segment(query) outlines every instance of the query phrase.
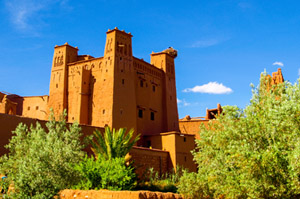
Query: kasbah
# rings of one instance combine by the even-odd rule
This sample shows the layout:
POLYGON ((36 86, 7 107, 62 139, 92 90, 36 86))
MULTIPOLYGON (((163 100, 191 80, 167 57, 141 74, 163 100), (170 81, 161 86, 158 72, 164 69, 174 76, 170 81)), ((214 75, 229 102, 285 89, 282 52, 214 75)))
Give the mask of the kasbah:
MULTIPOLYGON (((49 95, 24 97, 6 92, 0 92, 0 156, 9 152, 4 147, 12 136, 11 131, 15 130, 16 126, 21 122, 28 125, 38 122, 44 126, 48 119, 51 107, 57 119, 66 109, 68 123, 79 122, 83 135, 91 135, 96 128, 103 132, 106 125, 115 128, 134 128, 135 135, 140 134, 141 138, 130 152, 132 158, 137 169, 136 171, 140 176, 146 169, 151 167, 160 174, 167 172, 179 165, 191 171, 196 171, 197 167, 190 152, 195 148, 195 140, 200 138, 198 133, 200 124, 206 123, 222 112, 222 108, 219 103, 216 109, 207 109, 205 117, 192 118, 188 116, 182 119, 178 118, 175 71, 175 59, 177 55, 177 51, 171 47, 161 52, 151 53, 151 59, 150 64, 132 55, 132 34, 116 29, 106 31, 106 40, 104 56, 96 58, 89 55, 78 55, 79 48, 66 44, 54 47, 54 51, 51 74, 49 95)), ((281 70, 279 69, 270 76, 268 76, 273 84, 283 82, 281 70)))

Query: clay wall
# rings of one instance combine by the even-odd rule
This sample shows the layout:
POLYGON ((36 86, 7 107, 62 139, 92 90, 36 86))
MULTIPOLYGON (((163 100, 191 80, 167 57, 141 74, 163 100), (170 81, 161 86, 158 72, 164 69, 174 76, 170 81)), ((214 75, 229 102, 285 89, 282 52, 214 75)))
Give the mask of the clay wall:
POLYGON ((133 64, 135 71, 135 79, 136 99, 136 103, 137 127, 138 131, 144 134, 149 135, 156 135, 162 132, 166 128, 162 125, 164 124, 163 109, 163 81, 162 83, 164 72, 159 69, 140 59, 134 58, 133 60, 133 64), (138 112, 143 112, 141 117, 140 113, 138 112))
POLYGON ((93 190, 86 191, 82 190, 69 190, 65 189, 67 190, 62 190, 59 195, 61 199, 75 199, 73 198, 80 199, 92 198, 97 199, 95 198, 104 199, 183 199, 185 198, 181 195, 172 193, 150 192, 152 191, 117 191, 101 190, 97 191, 93 190))
POLYGON ((17 103, 14 102, 8 99, 6 94, 0 92, 0 113, 10 114, 12 115, 16 115, 17 111, 17 103))
MULTIPOLYGON (((10 139, 13 134, 11 132, 15 130, 19 123, 22 123, 28 125, 26 126, 35 125, 37 121, 38 122, 42 125, 43 129, 47 127, 45 125, 47 121, 43 120, 36 119, 23 117, 14 115, 2 114, 0 112, 0 156, 4 155, 4 154, 8 153, 8 151, 4 146, 8 144, 10 139)), ((82 138, 87 135, 91 135, 95 129, 99 129, 102 133, 105 129, 97 127, 80 125, 82 131, 81 131, 83 135, 82 138)), ((86 151, 90 153, 91 151, 87 147, 86 151)), ((70 125, 72 124, 67 124, 70 125)))
POLYGON ((178 132, 168 132, 166 133, 162 133, 158 136, 147 136, 146 141, 152 148, 156 149, 160 149, 164 151, 168 151, 170 156, 169 168, 176 168, 176 165, 180 165, 184 167, 189 169, 189 171, 196 171, 197 168, 192 156, 191 152, 195 147, 195 139, 194 135, 183 134, 178 132))
POLYGON ((169 164, 170 160, 169 152, 156 149, 151 149, 142 147, 138 147, 134 146, 130 152, 131 157, 134 162, 134 165, 136 169, 136 172, 140 178, 145 177, 147 177, 147 173, 148 169, 152 168, 160 175, 164 174, 170 170, 169 164))
POLYGON ((197 139, 200 139, 200 133, 199 135, 200 128, 199 128, 201 124, 208 125, 206 124, 210 121, 208 120, 192 120, 188 121, 179 121, 179 127, 181 132, 186 134, 195 135, 196 140, 197 139))
POLYGON ((43 120, 48 119, 49 116, 48 115, 49 111, 48 106, 48 96, 46 95, 44 96, 39 96, 23 97, 22 104, 22 116, 25 117, 34 118, 43 120))

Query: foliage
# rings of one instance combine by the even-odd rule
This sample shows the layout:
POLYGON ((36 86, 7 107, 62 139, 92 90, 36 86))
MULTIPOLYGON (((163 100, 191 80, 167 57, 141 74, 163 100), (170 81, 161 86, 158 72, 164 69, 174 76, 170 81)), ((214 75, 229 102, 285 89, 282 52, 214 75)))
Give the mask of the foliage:
POLYGON ((134 172, 134 168, 131 165, 127 166, 124 158, 113 158, 107 161, 104 157, 100 156, 95 160, 93 156, 89 158, 86 156, 83 161, 80 162, 75 168, 82 176, 80 183, 72 188, 88 190, 91 189, 98 189, 121 190, 131 190, 136 184, 136 176, 134 172))
POLYGON ((253 96, 248 106, 244 110, 233 106, 224 107, 224 114, 219 116, 217 120, 208 122, 210 123, 206 128, 203 124, 200 128, 201 140, 197 140, 197 149, 193 152, 194 158, 198 165, 198 174, 185 174, 181 180, 179 191, 180 192, 195 198, 202 196, 210 197, 243 198, 290 198, 294 197, 300 193, 300 93, 300 86, 299 82, 293 85, 287 82, 273 86, 270 90, 266 85, 270 85, 264 75, 262 75, 259 88, 253 89, 253 96))
POLYGON ((75 122, 68 130, 65 119, 56 122, 52 112, 50 121, 46 123, 47 131, 37 122, 35 128, 32 124, 29 129, 25 124, 19 124, 15 131, 8 145, 5 147, 9 149, 9 155, 1 157, 0 168, 0 173, 7 173, 9 179, 14 183, 14 197, 19 198, 51 198, 58 193, 59 190, 69 187, 77 181, 77 173, 73 167, 73 165, 79 161, 83 157, 82 146, 79 139, 81 135, 79 126, 75 122))
POLYGON ((160 177, 157 171, 156 173, 153 168, 150 168, 146 174, 149 177, 144 179, 147 179, 142 181, 138 183, 137 187, 134 189, 139 190, 147 190, 154 191, 167 192, 171 192, 176 193, 177 191, 177 187, 179 183, 179 180, 183 174, 183 173, 187 171, 177 165, 176 172, 173 170, 169 173, 164 174, 160 177))
POLYGON ((126 128, 121 128, 117 131, 114 129, 111 131, 110 127, 105 127, 105 132, 103 136, 100 131, 96 130, 95 132, 94 130, 94 137, 96 138, 91 141, 92 149, 96 156, 97 157, 101 154, 105 159, 110 160, 114 158, 125 157, 126 155, 137 141, 140 139, 140 135, 136 136, 133 140, 133 134, 134 130, 132 128, 126 135, 126 128))

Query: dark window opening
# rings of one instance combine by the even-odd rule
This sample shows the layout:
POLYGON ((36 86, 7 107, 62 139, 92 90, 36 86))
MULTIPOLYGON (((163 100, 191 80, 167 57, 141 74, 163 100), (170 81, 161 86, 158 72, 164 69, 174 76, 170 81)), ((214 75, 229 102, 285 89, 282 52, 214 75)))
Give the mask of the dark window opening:
POLYGON ((155 116, 154 112, 151 112, 151 113, 150 117, 153 122, 154 120, 154 116, 155 116))
POLYGON ((140 80, 140 87, 143 87, 144 85, 144 81, 142 80, 140 80))
POLYGON ((150 148, 151 146, 151 141, 149 140, 147 140, 147 147, 150 148))
POLYGON ((184 137, 184 142, 186 142, 186 137, 184 137))
POLYGON ((156 89, 156 88, 153 84, 152 89, 154 93, 156 89))
POLYGON ((36 110, 40 109, 39 108, 39 106, 36 106, 36 110))
POLYGON ((141 109, 139 109, 138 113, 138 117, 141 118, 143 118, 143 110, 141 109))
POLYGON ((120 57, 120 60, 122 60, 122 57, 120 57))
POLYGON ((29 105, 27 109, 29 112, 30 108, 29 105))
POLYGON ((187 161, 186 155, 184 158, 185 162, 187 161))
POLYGON ((102 112, 103 112, 104 115, 105 113, 105 109, 104 108, 102 112))
POLYGON ((122 83, 124 86, 125 83, 125 79, 122 79, 122 83))
POLYGON ((58 88, 58 84, 56 84, 56 88, 58 88))

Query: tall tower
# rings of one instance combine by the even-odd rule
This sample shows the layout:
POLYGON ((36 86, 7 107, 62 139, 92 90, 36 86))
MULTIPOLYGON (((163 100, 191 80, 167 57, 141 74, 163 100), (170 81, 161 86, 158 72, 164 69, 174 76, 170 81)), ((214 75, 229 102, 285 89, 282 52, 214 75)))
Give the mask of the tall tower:
POLYGON ((151 56, 151 64, 164 71, 165 75, 164 76, 164 80, 163 101, 163 105, 164 109, 163 113, 164 121, 165 126, 163 128, 165 132, 170 131, 179 131, 178 115, 177 102, 176 88, 175 73, 175 67, 174 60, 177 56, 177 51, 171 47, 159 53, 152 53, 151 56))
POLYGON ((112 116, 112 122, 111 126, 115 128, 125 127, 129 130, 131 128, 136 128, 136 107, 135 88, 134 73, 132 57, 132 37, 131 33, 127 33, 123 30, 121 31, 116 28, 107 32, 107 36, 105 50, 104 59, 112 60, 113 84, 112 116))
POLYGON ((51 74, 49 94, 49 100, 48 104, 49 108, 52 108, 56 117, 60 116, 62 114, 63 110, 69 108, 67 107, 68 101, 67 97, 68 79, 67 81, 68 73, 68 63, 74 62, 77 61, 78 49, 71 46, 66 43, 63 45, 59 46, 55 46, 54 51, 51 74))

